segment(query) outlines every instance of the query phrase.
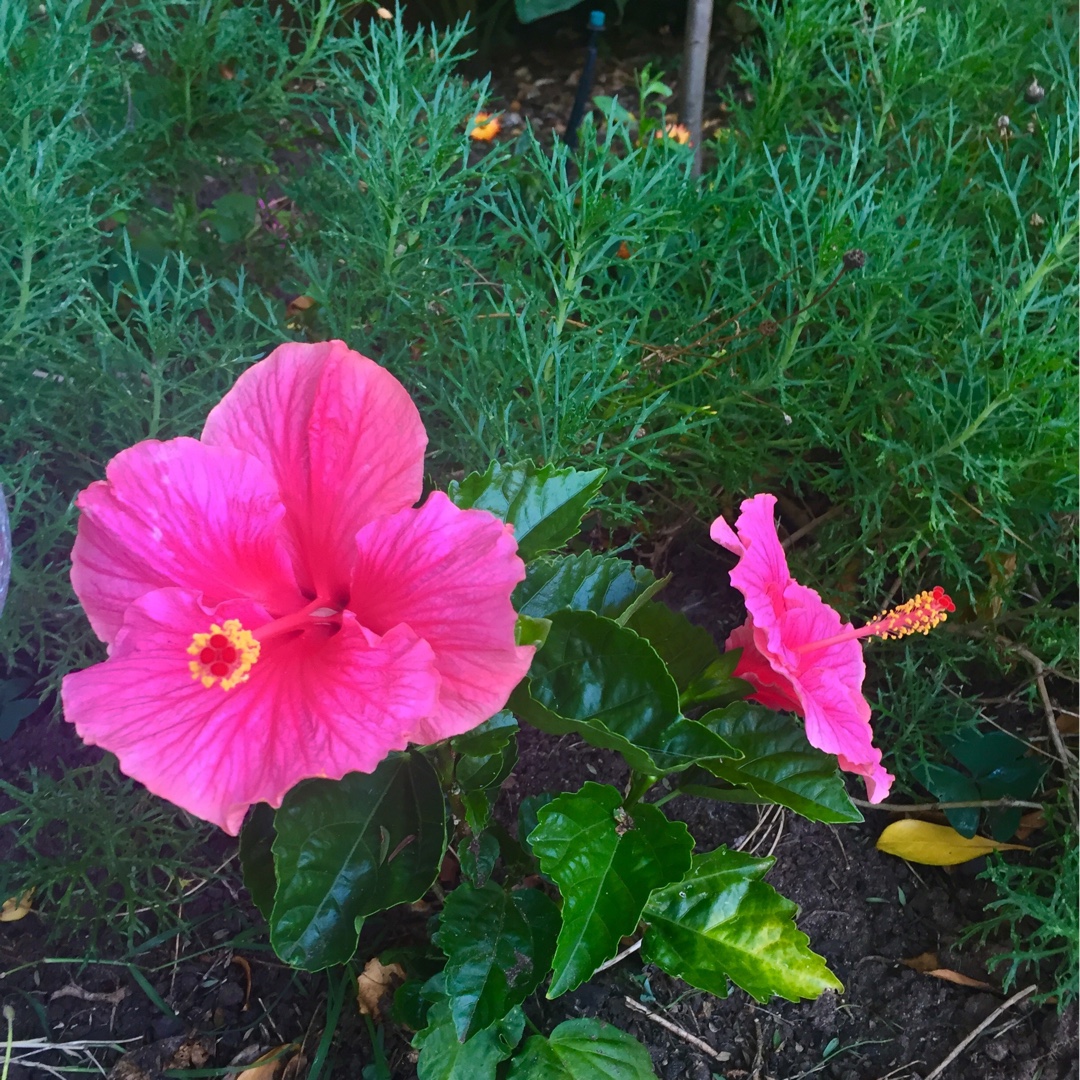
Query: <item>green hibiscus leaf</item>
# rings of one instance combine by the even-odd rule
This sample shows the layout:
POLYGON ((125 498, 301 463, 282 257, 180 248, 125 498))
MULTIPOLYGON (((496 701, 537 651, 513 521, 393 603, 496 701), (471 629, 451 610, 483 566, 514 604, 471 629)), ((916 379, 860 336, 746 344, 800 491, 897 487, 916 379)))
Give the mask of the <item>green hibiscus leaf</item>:
POLYGON ((272 845, 275 835, 274 823, 275 811, 268 803, 257 803, 244 821, 239 840, 239 854, 244 882, 256 906, 266 920, 270 921, 276 887, 272 845))
POLYGON ((451 746, 455 753, 483 757, 494 754, 513 740, 518 729, 517 721, 509 711, 503 710, 483 723, 464 734, 454 737, 451 741, 451 746))
POLYGON ((496 1066, 510 1057, 521 1038, 526 1019, 520 1007, 511 1008, 501 1019, 464 1042, 458 1039, 448 998, 438 997, 428 1010, 426 1027, 413 1038, 412 1046, 420 1051, 417 1066, 418 1080, 496 1080, 496 1066))
POLYGON ((434 940, 447 956, 444 982, 457 1035, 463 1042, 499 1020, 511 1006, 518 1005, 535 990, 549 970, 561 919, 554 903, 539 890, 527 889, 510 892, 490 881, 481 889, 462 884, 450 894, 443 909, 440 926, 434 940))
POLYGON ((863 816, 849 799, 834 756, 825 754, 809 744, 802 724, 783 714, 744 702, 739 702, 724 709, 706 714, 700 721, 743 754, 741 761, 701 761, 708 771, 731 784, 748 788, 761 800, 780 804, 811 820, 832 823, 860 822, 863 816))
POLYGON ((632 767, 647 774, 675 771, 714 757, 739 757, 738 753, 712 729, 680 716, 677 688, 666 667, 650 644, 631 630, 591 612, 562 611, 553 614, 547 646, 535 657, 527 685, 516 689, 510 703, 515 712, 530 723, 552 734, 576 732, 592 745, 620 752, 632 767))
POLYGON ((550 464, 538 468, 530 461, 512 465, 493 463, 484 474, 475 473, 449 485, 448 495, 458 507, 484 509, 513 525, 520 555, 527 562, 539 554, 561 547, 578 533, 582 517, 599 490, 605 473, 603 469, 582 472, 572 469, 556 469, 550 464))
POLYGON ((270 922, 272 946, 283 960, 302 969, 317 970, 347 961, 354 953, 363 917, 422 897, 436 877, 446 848, 446 814, 442 790, 435 770, 421 753, 390 754, 372 774, 350 773, 339 781, 307 780, 290 790, 276 816, 273 849, 277 886, 270 922))
POLYGON ((694 858, 691 870, 682 880, 659 889, 651 895, 643 913, 647 924, 642 953, 644 958, 696 987, 722 997, 727 996, 729 979, 761 1003, 776 995, 792 1001, 818 997, 826 989, 843 990, 842 985, 828 969, 823 959, 808 948, 808 939, 792 921, 798 908, 761 880, 773 862, 722 848, 694 858))
POLYGON ((455 768, 455 777, 461 790, 467 792, 494 788, 501 784, 512 771, 518 760, 518 752, 516 739, 512 739, 491 754, 483 755, 462 754, 458 759, 455 768))
POLYGON ((456 853, 459 860, 462 875, 472 885, 480 889, 486 884, 491 875, 500 852, 499 838, 486 830, 462 839, 458 846, 456 853))
POLYGON ((662 603, 654 602, 642 606, 625 625, 648 641, 664 661, 679 690, 683 691, 705 672, 711 664, 719 660, 721 655, 711 635, 704 628, 693 625, 685 616, 662 603))
POLYGON ((588 781, 578 793, 561 795, 537 811, 538 824, 527 839, 544 872, 558 885, 563 898, 562 922, 553 963, 554 975, 547 996, 552 999, 586 981, 602 963, 616 953, 620 939, 633 932, 651 891, 683 876, 690 864, 693 840, 683 823, 669 821, 657 807, 637 803, 629 814, 622 807, 617 789, 588 781))
POLYGON ((655 578, 648 570, 620 559, 585 552, 577 555, 541 557, 528 564, 526 579, 516 587, 512 601, 518 613, 544 619, 561 610, 588 610, 613 620, 630 606, 632 602, 655 583, 655 578))
POLYGON ((611 1025, 592 1019, 579 1019, 562 1022, 554 1029, 549 1037, 532 1036, 512 1063, 507 1080, 634 1080, 649 1080, 656 1077, 650 1055, 644 1046, 630 1035, 611 1025))
POLYGON ((649 642, 666 664, 679 689, 681 708, 688 709, 692 706, 717 706, 745 698, 753 689, 752 685, 733 676, 741 650, 721 654, 712 636, 706 629, 693 624, 682 614, 661 603, 651 603, 641 606, 625 624, 649 642))

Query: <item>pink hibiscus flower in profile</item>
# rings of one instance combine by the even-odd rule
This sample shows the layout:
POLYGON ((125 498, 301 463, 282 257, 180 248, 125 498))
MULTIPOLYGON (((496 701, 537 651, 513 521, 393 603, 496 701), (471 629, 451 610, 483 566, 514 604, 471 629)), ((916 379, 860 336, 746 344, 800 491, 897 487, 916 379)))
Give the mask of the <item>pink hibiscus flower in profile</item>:
POLYGON ((235 835, 249 806, 263 800, 275 806, 300 779, 372 771, 389 752, 466 732, 498 711, 529 667, 534 649, 516 646, 510 593, 525 574, 511 528, 484 511, 459 509, 437 491, 420 506, 426 435, 416 408, 401 384, 383 368, 336 342, 283 345, 247 371, 210 414, 200 438, 142 442, 111 459, 103 482, 94 483, 76 499, 82 513, 72 557, 72 583, 96 633, 110 647, 107 661, 64 678, 63 709, 84 740, 115 752, 124 771, 161 796, 235 835))
POLYGON ((730 574, 731 583, 744 595, 749 619, 728 637, 726 648, 743 650, 734 674, 756 688, 751 698, 772 709, 793 711, 805 720, 808 741, 817 748, 837 756, 841 769, 864 776, 872 804, 886 799, 894 777, 881 766, 882 752, 872 745, 871 710, 861 690, 866 671, 859 639, 872 636, 897 637, 929 630, 943 621, 955 605, 940 587, 926 592, 859 629, 849 625, 812 589, 792 579, 774 521, 775 495, 761 494, 744 501, 734 531, 721 516, 712 523, 711 539, 741 558, 730 574))

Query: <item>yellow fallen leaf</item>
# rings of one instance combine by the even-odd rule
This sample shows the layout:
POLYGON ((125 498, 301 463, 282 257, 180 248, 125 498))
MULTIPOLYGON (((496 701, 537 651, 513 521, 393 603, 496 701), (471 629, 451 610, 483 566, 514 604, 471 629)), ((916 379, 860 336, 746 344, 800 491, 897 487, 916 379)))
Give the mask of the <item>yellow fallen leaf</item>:
POLYGON ((32 909, 32 900, 36 889, 31 888, 19 896, 6 899, 0 907, 0 922, 12 922, 20 920, 26 916, 32 909))
POLYGON ((905 819, 889 825, 879 838, 875 847, 882 852, 919 864, 944 866, 958 864, 986 855, 992 851, 1017 850, 1031 850, 1025 846, 1000 842, 978 836, 966 838, 948 826, 934 824, 915 819, 905 819))
POLYGON ((399 963, 384 965, 376 958, 372 958, 366 964, 363 971, 357 980, 357 996, 359 1012, 376 1020, 380 1019, 380 1005, 384 997, 393 990, 395 983, 405 980, 405 971, 399 963))

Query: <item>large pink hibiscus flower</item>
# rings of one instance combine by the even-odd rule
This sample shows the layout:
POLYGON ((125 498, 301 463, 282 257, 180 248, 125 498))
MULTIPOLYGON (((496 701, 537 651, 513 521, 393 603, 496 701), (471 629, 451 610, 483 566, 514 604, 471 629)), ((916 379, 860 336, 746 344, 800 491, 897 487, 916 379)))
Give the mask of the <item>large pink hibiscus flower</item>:
POLYGON ((115 456, 105 477, 79 494, 80 522, 73 554, 72 582, 95 631, 110 649, 107 661, 64 678, 63 709, 84 740, 115 752, 123 770, 156 793, 235 835, 249 805, 263 800, 275 806, 300 779, 373 770, 389 752, 468 731, 499 710, 530 664, 534 649, 515 645, 511 590, 525 576, 511 528, 484 511, 457 509, 443 493, 432 493, 419 508, 426 437, 418 412, 401 384, 384 369, 338 342, 284 345, 244 373, 209 415, 200 440, 145 441, 115 456))
POLYGON ((775 496, 760 494, 743 502, 734 531, 721 516, 711 526, 711 539, 741 557, 730 575, 731 583, 744 595, 749 618, 727 638, 727 649, 743 649, 735 674, 756 688, 751 698, 772 709, 789 710, 804 718, 808 740, 814 746, 838 757, 841 769, 864 776, 870 802, 885 800, 894 779, 881 765, 881 751, 872 745, 871 710, 862 692, 865 669, 860 638, 872 636, 895 637, 928 630, 942 621, 955 606, 940 588, 924 593, 859 629, 848 624, 813 590, 792 579, 774 521, 775 496))

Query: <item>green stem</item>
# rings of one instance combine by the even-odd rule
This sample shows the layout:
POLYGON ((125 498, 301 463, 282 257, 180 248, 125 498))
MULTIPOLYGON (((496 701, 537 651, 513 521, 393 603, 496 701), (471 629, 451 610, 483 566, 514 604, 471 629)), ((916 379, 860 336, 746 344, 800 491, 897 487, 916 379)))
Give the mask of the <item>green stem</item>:
POLYGON ((641 800, 644 795, 656 782, 658 778, 654 775, 633 770, 631 777, 631 781, 626 795, 623 801, 623 807, 628 811, 641 800))

